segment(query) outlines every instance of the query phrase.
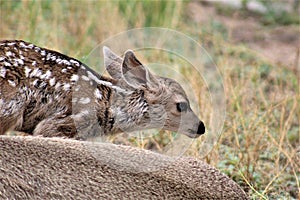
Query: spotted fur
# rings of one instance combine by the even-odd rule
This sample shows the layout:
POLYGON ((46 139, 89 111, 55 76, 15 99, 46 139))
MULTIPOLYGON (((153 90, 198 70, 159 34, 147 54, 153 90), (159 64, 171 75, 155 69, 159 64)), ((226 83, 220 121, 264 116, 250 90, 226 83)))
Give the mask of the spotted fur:
POLYGON ((15 130, 25 132, 34 135, 41 135, 49 137, 60 136, 81 139, 86 139, 101 135, 117 133, 123 131, 130 131, 154 128, 159 128, 181 132, 191 137, 196 137, 204 133, 204 125, 193 112, 190 108, 188 100, 182 88, 176 81, 154 75, 144 66, 140 62, 130 50, 126 52, 124 58, 119 57, 106 47, 104 48, 105 66, 112 78, 101 76, 84 64, 77 60, 52 50, 42 48, 26 42, 14 40, 16 41, 0 41, 0 134, 4 134, 8 130, 15 130), (183 113, 175 109, 178 102, 185 102, 189 108, 183 113))

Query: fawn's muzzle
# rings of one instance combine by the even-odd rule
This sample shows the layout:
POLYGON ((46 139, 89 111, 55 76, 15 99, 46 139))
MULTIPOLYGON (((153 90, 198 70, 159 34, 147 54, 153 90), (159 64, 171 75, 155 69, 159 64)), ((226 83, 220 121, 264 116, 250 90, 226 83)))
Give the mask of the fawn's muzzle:
POLYGON ((198 127, 197 134, 199 134, 200 135, 205 133, 205 128, 204 123, 200 121, 198 127))

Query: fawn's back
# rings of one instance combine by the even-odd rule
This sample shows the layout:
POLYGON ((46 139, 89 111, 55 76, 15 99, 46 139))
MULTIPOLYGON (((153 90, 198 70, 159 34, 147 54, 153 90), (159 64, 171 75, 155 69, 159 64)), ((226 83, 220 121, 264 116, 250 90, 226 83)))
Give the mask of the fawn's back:
MULTIPOLYGON (((87 72, 93 73, 93 77, 108 83, 109 80, 99 76, 86 66, 78 61, 74 59, 54 51, 38 47, 23 41, 3 41, 0 45, 0 83, 1 87, 0 92, 0 135, 9 129, 12 129, 29 133, 33 133, 37 135, 44 135, 53 128, 52 124, 55 123, 57 133, 64 131, 64 136, 73 137, 76 133, 74 122, 71 118, 65 118, 72 114, 72 88, 79 80, 79 73, 84 78, 89 79, 90 86, 94 86, 93 90, 97 91, 96 83, 88 77, 87 72)), ((88 101, 88 99, 80 99, 83 103, 88 101)), ((109 91, 110 87, 105 89, 109 91)))

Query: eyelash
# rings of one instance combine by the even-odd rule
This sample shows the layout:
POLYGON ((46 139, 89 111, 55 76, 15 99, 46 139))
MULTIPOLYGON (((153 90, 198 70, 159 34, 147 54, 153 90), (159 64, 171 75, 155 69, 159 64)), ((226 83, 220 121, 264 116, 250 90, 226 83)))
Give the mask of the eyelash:
POLYGON ((188 104, 183 102, 179 103, 176 104, 177 110, 179 112, 185 112, 187 110, 188 106, 188 104))

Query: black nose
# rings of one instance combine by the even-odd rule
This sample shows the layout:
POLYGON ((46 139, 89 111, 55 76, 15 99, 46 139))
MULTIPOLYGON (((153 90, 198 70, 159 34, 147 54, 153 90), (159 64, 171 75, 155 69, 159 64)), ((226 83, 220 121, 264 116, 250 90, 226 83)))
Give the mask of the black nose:
POLYGON ((198 126, 197 134, 199 134, 200 135, 205 133, 205 127, 203 122, 200 122, 198 126))

